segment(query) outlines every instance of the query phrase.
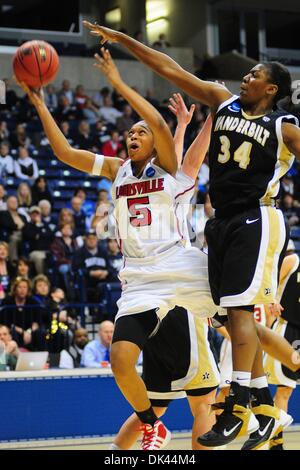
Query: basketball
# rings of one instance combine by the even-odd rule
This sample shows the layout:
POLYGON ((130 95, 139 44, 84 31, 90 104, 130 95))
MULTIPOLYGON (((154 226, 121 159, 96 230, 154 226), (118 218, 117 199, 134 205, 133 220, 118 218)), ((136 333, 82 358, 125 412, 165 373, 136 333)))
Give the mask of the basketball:
POLYGON ((46 42, 34 40, 33 41, 29 41, 21 45, 17 50, 13 58, 13 70, 18 81, 22 81, 32 88, 39 88, 53 81, 57 73, 59 66, 59 58, 57 53, 53 46, 46 42))

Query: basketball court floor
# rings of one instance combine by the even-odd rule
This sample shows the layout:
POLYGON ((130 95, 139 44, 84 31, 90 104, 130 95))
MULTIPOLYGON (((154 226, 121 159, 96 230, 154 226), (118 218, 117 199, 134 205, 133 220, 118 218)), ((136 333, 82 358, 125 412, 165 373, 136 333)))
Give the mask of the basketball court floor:
MULTIPOLYGON (((107 450, 112 441, 112 437, 108 436, 105 437, 81 439, 58 440, 23 442, 4 444, 0 443, 0 449, 15 449, 38 450, 107 450)), ((300 425, 294 425, 289 427, 287 431, 284 434, 285 450, 300 450, 300 425)), ((191 433, 174 433, 171 442, 164 450, 191 450, 191 433)), ((219 448, 219 450, 239 450, 242 446, 243 442, 242 438, 228 445, 226 449, 219 448)), ((140 450, 137 444, 132 450, 140 450)))

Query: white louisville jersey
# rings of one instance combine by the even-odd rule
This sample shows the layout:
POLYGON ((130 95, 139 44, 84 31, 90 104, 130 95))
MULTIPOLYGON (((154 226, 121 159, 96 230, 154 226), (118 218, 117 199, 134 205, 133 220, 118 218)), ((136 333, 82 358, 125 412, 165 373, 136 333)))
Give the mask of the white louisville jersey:
MULTIPOLYGON (((153 256, 164 252, 179 242, 185 245, 185 238, 182 232, 182 227, 180 209, 181 205, 180 200, 188 189, 187 180, 181 176, 178 180, 161 168, 154 164, 154 159, 145 166, 142 176, 138 178, 133 175, 131 164, 131 160, 127 160, 120 168, 118 172, 112 188, 112 196, 115 208, 114 212, 117 228, 117 235, 121 250, 124 256, 130 258, 140 258, 153 256)), ((189 178, 190 190, 194 182, 189 178)))

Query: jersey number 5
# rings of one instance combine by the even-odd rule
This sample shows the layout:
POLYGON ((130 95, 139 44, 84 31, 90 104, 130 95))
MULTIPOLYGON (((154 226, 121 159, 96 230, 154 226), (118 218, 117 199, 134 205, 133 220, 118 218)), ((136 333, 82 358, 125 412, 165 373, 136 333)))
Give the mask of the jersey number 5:
POLYGON ((138 227, 147 226, 151 225, 152 220, 151 211, 146 207, 141 207, 141 206, 149 204, 149 196, 144 196, 146 197, 142 197, 130 199, 127 200, 128 209, 132 217, 130 217, 130 224, 134 227, 138 227))
MULTIPOLYGON (((250 162, 250 155, 252 147, 252 143, 250 142, 244 141, 238 148, 234 153, 233 159, 239 163, 239 168, 246 169, 250 162)), ((218 156, 218 161, 221 163, 226 163, 230 158, 230 141, 228 137, 224 135, 220 136, 221 148, 221 152, 218 156)))

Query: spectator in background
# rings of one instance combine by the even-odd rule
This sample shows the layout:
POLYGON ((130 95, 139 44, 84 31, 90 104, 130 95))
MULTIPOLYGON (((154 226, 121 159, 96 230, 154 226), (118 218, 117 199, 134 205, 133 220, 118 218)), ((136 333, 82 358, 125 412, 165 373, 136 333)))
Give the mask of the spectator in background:
POLYGON ((103 104, 101 108, 100 109, 100 118, 104 120, 105 122, 113 125, 115 127, 116 123, 117 118, 122 116, 122 113, 113 106, 112 100, 110 96, 105 96, 103 99, 103 104))
POLYGON ((0 145, 0 180, 4 179, 8 176, 12 176, 14 173, 14 163, 13 159, 9 153, 9 144, 7 141, 3 141, 0 145))
POLYGON ((86 294, 89 302, 99 302, 102 296, 103 290, 103 285, 109 276, 109 265, 106 253, 98 245, 97 235, 95 230, 90 229, 86 234, 85 239, 84 246, 75 252, 73 257, 72 266, 73 271, 77 274, 80 269, 83 274, 86 288, 86 294))
POLYGON ((24 257, 20 257, 17 261, 16 268, 16 273, 15 277, 20 277, 28 279, 31 281, 35 273, 32 271, 34 271, 31 263, 28 259, 24 257))
POLYGON ((0 325, 0 341, 4 342, 6 358, 6 363, 9 367, 10 370, 14 370, 16 366, 17 361, 19 354, 19 349, 17 343, 13 340, 11 335, 10 330, 6 325, 0 325))
POLYGON ((0 121, 0 143, 8 141, 10 133, 9 132, 6 121, 0 121))
POLYGON ((64 291, 61 288, 57 287, 52 289, 50 296, 50 309, 52 314, 52 318, 58 321, 68 325, 71 331, 73 331, 80 326, 80 322, 77 320, 76 313, 72 313, 72 309, 68 308, 65 303, 67 303, 64 291))
POLYGON ((5 348, 6 360, 6 365, 8 366, 9 370, 14 370, 17 362, 17 360, 19 353, 19 349, 17 343, 13 340, 11 335, 10 330, 7 326, 3 325, 0 325, 0 342, 4 343, 5 348))
POLYGON ((110 279, 108 279, 112 282, 120 282, 118 277, 120 269, 121 269, 124 263, 123 257, 120 251, 119 246, 116 239, 109 238, 108 240, 107 238, 107 255, 110 267, 110 279))
POLYGON ((32 196, 31 189, 27 182, 24 182, 19 184, 17 191, 18 207, 18 213, 23 215, 29 223, 30 219, 28 212, 32 204, 32 196))
POLYGON ((49 279, 43 274, 38 274, 33 280, 32 286, 33 294, 33 298, 40 304, 46 307, 49 307, 50 299, 50 293, 51 285, 49 279))
POLYGON ((45 102, 50 111, 51 112, 52 112, 57 108, 58 104, 58 99, 55 91, 55 87, 51 84, 46 87, 45 100, 45 102))
POLYGON ((300 223, 300 210, 295 201, 292 195, 288 193, 287 193, 282 197, 281 207, 284 217, 286 221, 290 227, 296 225, 300 223))
POLYGON ((0 185, 0 211, 4 211, 7 210, 6 197, 6 192, 4 187, 1 183, 0 185))
POLYGON ((11 134, 10 139, 11 147, 15 149, 17 149, 20 147, 30 148, 29 147, 31 143, 31 142, 28 136, 27 137, 26 129, 24 124, 18 124, 16 127, 15 131, 11 134))
POLYGON ((78 248, 78 243, 73 237, 73 231, 72 224, 68 223, 65 223, 60 226, 60 234, 56 236, 50 248, 51 252, 55 258, 55 263, 58 270, 61 275, 62 275, 65 287, 66 289, 69 284, 69 276, 71 268, 73 256, 78 248))
POLYGON ((18 202, 16 196, 11 196, 7 198, 7 211, 0 211, 0 229, 1 237, 8 241, 9 245, 9 258, 12 263, 18 260, 18 256, 19 246, 22 240, 22 230, 26 223, 26 218, 22 215, 18 213, 18 202))
POLYGON ((282 194, 281 192, 281 197, 285 197, 283 196, 288 193, 289 194, 293 196, 294 196, 294 184, 293 180, 290 176, 286 175, 282 178, 281 183, 281 188, 282 194))
POLYGON ((73 215, 75 224, 75 235, 84 235, 84 234, 86 230, 86 215, 83 209, 82 208, 83 201, 80 197, 76 196, 74 196, 71 200, 71 211, 73 215))
POLYGON ((72 343, 69 348, 61 351, 60 355, 59 368, 66 369, 70 369, 77 368, 81 367, 82 354, 85 347, 89 342, 87 329, 80 328, 74 331, 74 337, 72 343))
POLYGON ((111 92, 109 88, 107 87, 103 87, 100 91, 96 92, 93 97, 93 102, 99 109, 102 105, 103 107, 103 102, 105 97, 110 96, 111 92))
POLYGON ((82 111, 78 107, 73 104, 70 103, 69 99, 65 96, 61 96, 59 99, 57 108, 55 114, 56 119, 60 122, 62 121, 69 120, 81 119, 82 117, 82 111))
POLYGON ((67 98, 70 105, 73 105, 74 103, 74 94, 72 90, 71 89, 70 81, 65 79, 62 83, 62 87, 58 94, 58 98, 65 97, 67 98))
POLYGON ((41 209, 37 206, 33 206, 29 209, 30 221, 23 229, 23 240, 29 244, 29 258, 34 264, 37 273, 41 275, 44 271, 44 268, 46 256, 50 246, 54 238, 53 233, 50 229, 46 224, 42 222, 41 215, 41 209))
POLYGON ((23 147, 19 147, 19 156, 15 164, 15 176, 22 180, 34 181, 38 178, 39 174, 38 167, 36 161, 32 159, 29 155, 27 148, 23 147))
POLYGON ((96 152, 100 152, 102 146, 106 141, 110 139, 109 130, 108 132, 107 127, 101 120, 97 120, 93 136, 93 148, 96 152))
POLYGON ((115 157, 118 151, 124 148, 119 139, 120 137, 119 132, 116 130, 112 130, 111 133, 111 139, 107 141, 103 144, 102 150, 102 154, 106 156, 115 157))
POLYGON ((74 138, 75 146, 81 149, 87 150, 91 150, 93 146, 93 142, 92 138, 90 134, 90 127, 89 123, 85 120, 82 120, 79 124, 77 133, 74 136, 74 138))
POLYGON ((54 216, 52 216, 51 212, 52 208, 50 203, 48 200, 44 199, 45 200, 42 199, 38 204, 39 209, 40 207, 41 213, 41 219, 44 224, 47 225, 52 232, 55 233, 56 229, 56 225, 54 216))
POLYGON ((6 104, 4 105, 4 109, 6 109, 10 111, 12 111, 17 104, 19 100, 15 91, 11 89, 11 82, 9 79, 5 78, 3 80, 5 84, 6 92, 6 104))
POLYGON ((81 365, 84 367, 95 368, 99 368, 108 367, 110 364, 110 356, 111 344, 114 328, 114 324, 110 321, 104 321, 100 323, 98 333, 98 337, 94 340, 88 343, 84 348, 81 360, 81 365))
POLYGON ((154 42, 152 46, 153 48, 164 49, 170 47, 171 47, 171 45, 169 41, 167 40, 166 35, 165 33, 160 33, 162 34, 159 34, 158 40, 154 42))
POLYGON ((13 267, 9 261, 8 255, 9 253, 8 249, 8 245, 6 242, 0 241, 0 283, 2 295, 2 300, 8 292, 10 283, 12 279, 13 275, 13 267))
POLYGON ((39 326, 37 322, 38 310, 38 304, 31 296, 31 288, 29 280, 21 277, 15 279, 11 287, 10 295, 5 298, 2 304, 2 309, 0 312, 0 323, 5 325, 11 328, 12 336, 17 343, 19 347, 25 348, 32 350, 36 347, 36 334, 33 332, 36 332, 39 326))
POLYGON ((46 180, 44 176, 39 176, 34 183, 32 187, 32 202, 35 206, 36 205, 42 200, 46 200, 50 202, 51 205, 53 201, 53 198, 49 188, 46 180))
POLYGON ((85 106, 83 110, 83 115, 84 119, 86 119, 89 124, 92 125, 96 123, 99 119, 100 115, 99 109, 94 105, 90 97, 86 101, 85 106))
POLYGON ((74 141, 70 133, 70 125, 68 121, 62 121, 60 124, 60 128, 63 134, 67 140, 70 145, 73 146, 74 142, 74 141))
MULTIPOLYGON (((75 229, 75 224, 74 217, 70 209, 68 208, 62 208, 59 214, 58 221, 58 229, 61 230, 62 226, 67 223, 70 224, 73 233, 75 229)), ((60 233, 56 234, 56 235, 60 236, 61 235, 60 233)))
POLYGON ((81 109, 85 108, 86 104, 86 102, 89 98, 89 97, 86 93, 83 85, 78 85, 75 90, 75 104, 81 109))
POLYGON ((124 113, 118 118, 117 119, 116 124, 117 130, 121 133, 130 129, 136 121, 133 117, 133 111, 130 105, 126 104, 123 108, 122 112, 124 113))
POLYGON ((87 198, 87 193, 85 189, 81 187, 78 187, 74 192, 74 196, 79 197, 82 201, 82 208, 86 215, 87 216, 89 216, 94 213, 95 209, 95 203, 87 198))

